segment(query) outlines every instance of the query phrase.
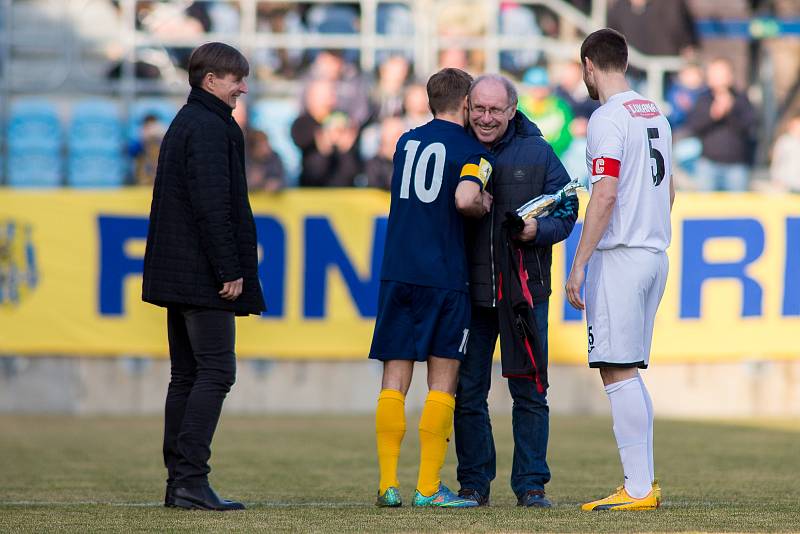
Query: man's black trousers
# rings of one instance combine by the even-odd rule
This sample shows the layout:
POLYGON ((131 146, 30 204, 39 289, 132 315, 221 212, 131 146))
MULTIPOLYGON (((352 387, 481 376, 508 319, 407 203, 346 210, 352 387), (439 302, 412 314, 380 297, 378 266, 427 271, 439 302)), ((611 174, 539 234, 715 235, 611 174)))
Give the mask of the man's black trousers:
POLYGON ((206 308, 177 306, 168 308, 167 318, 171 368, 171 377, 165 405, 165 425, 163 451, 165 465, 168 471, 168 484, 175 487, 196 487, 208 484, 210 446, 220 415, 224 400, 235 380, 236 367, 235 354, 235 317, 233 312, 206 308))

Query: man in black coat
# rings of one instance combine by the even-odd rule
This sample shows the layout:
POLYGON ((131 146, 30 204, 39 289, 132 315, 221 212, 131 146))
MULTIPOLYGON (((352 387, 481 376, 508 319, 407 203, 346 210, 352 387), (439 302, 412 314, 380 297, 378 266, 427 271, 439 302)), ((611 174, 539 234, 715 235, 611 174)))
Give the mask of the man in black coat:
POLYGON ((220 499, 208 483, 210 446, 225 398, 235 380, 235 315, 259 314, 265 307, 257 272, 257 247, 255 223, 247 195, 243 134, 231 115, 239 96, 247 92, 248 61, 236 49, 221 43, 208 43, 194 50, 189 62, 189 80, 192 88, 186 105, 179 111, 162 142, 154 187, 144 265, 143 301, 167 308, 167 325, 171 364, 171 379, 166 399, 163 453, 168 473, 165 506, 212 510, 244 509, 241 503, 220 499))
MULTIPOLYGON (((495 476, 496 457, 487 402, 491 379, 492 359, 497 339, 509 334, 500 315, 500 296, 508 299, 510 281, 500 279, 500 258, 509 252, 509 243, 501 226, 507 212, 512 212, 532 198, 557 192, 570 181, 568 174, 537 126, 517 110, 517 91, 509 80, 497 75, 484 75, 473 81, 469 97, 469 123, 475 137, 496 156, 492 180, 488 188, 493 196, 492 211, 467 231, 467 253, 469 262, 472 315, 466 356, 460 368, 455 411, 455 436, 461 497, 471 497, 480 504, 488 503, 490 484, 495 476)), ((516 256, 520 257, 519 271, 526 273, 525 290, 531 301, 532 313, 542 351, 536 373, 530 376, 508 376, 508 386, 513 400, 512 423, 515 444, 511 484, 521 506, 550 507, 543 488, 551 478, 546 458, 549 428, 549 410, 546 398, 546 379, 548 316, 551 277, 552 245, 565 239, 572 230, 577 217, 578 206, 576 197, 570 197, 552 215, 526 221, 521 233, 513 237, 516 256)))

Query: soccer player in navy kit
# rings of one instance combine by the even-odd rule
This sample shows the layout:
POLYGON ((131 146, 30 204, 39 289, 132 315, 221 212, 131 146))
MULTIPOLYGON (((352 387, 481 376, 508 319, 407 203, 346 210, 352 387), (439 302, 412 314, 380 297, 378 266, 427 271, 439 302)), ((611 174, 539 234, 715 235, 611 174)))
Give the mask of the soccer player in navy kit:
POLYGON ((478 505, 474 500, 461 498, 442 484, 439 475, 446 454, 448 439, 452 431, 458 370, 465 353, 470 319, 467 266, 462 215, 479 218, 489 211, 492 196, 483 190, 492 171, 492 155, 465 131, 468 92, 472 78, 462 70, 447 68, 433 75, 427 83, 428 102, 435 119, 406 133, 398 141, 394 157, 394 169, 391 186, 391 204, 382 270, 378 310, 370 357, 384 362, 382 385, 376 412, 376 431, 380 476, 377 506, 401 506, 397 469, 400 447, 406 429, 404 407, 405 396, 411 383, 414 362, 427 361, 428 393, 419 424, 420 446, 420 468, 413 506, 470 507, 478 505))

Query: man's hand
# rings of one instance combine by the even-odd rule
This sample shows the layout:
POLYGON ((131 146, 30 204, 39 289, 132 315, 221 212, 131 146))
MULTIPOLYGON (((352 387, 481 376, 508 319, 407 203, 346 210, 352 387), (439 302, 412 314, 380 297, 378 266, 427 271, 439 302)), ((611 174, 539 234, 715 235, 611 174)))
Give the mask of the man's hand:
POLYGON ((481 194, 481 200, 484 210, 484 214, 489 213, 491 209, 493 198, 491 194, 484 190, 481 194))
POLYGON ((243 289, 243 277, 233 281, 224 282, 222 290, 219 291, 219 295, 224 299, 232 301, 236 300, 241 294, 243 289))
POLYGON ((711 118, 714 120, 720 120, 726 116, 732 109, 734 105, 734 98, 729 92, 725 91, 725 92, 716 93, 712 102, 709 113, 711 118))
POLYGON ((569 302, 575 309, 584 310, 585 306, 583 301, 581 298, 581 289, 584 283, 585 275, 583 267, 577 268, 574 264, 573 266, 565 286, 566 295, 569 302))
POLYGON ((530 241, 534 239, 537 233, 538 229, 538 222, 536 218, 530 218, 525 221, 525 225, 522 231, 516 236, 518 240, 525 242, 530 241))

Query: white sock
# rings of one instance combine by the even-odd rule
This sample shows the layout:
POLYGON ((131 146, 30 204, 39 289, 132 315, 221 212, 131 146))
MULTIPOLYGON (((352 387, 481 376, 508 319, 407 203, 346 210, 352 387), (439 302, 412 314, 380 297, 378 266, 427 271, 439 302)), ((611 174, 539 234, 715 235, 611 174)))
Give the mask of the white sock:
POLYGON ((605 387, 611 406, 613 429, 619 450, 625 478, 625 489, 632 498, 643 498, 651 491, 652 481, 649 464, 648 451, 648 435, 649 419, 643 390, 638 376, 633 378, 611 384, 605 387))
POLYGON ((648 434, 647 439, 648 459, 650 476, 651 480, 655 480, 654 473, 653 446, 653 431, 654 413, 652 400, 640 374, 639 379, 643 393, 646 405, 648 418, 648 434))

